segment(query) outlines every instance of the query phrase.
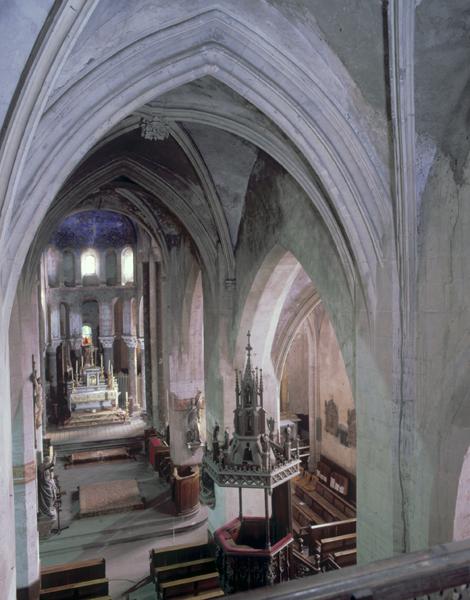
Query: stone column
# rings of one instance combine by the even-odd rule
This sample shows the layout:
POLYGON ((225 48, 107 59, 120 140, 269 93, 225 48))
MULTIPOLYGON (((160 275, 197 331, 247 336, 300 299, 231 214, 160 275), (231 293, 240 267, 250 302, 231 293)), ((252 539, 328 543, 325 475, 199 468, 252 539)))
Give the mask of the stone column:
MULTIPOLYGON (((11 448, 13 468, 14 524, 16 535, 16 572, 17 598, 35 600, 39 598, 40 579, 39 572, 39 545, 37 523, 36 447, 36 433, 41 431, 41 426, 36 429, 35 416, 34 391, 32 377, 32 356, 34 356, 38 376, 40 362, 37 295, 24 289, 18 292, 12 312, 9 334, 10 346, 10 390, 11 398, 8 403, 12 411, 12 443, 11 448)), ((10 562, 10 557, 2 556, 2 560, 10 562)), ((15 555, 15 549, 12 544, 11 551, 15 555)), ((6 592, 3 588, 0 597, 6 592)))
POLYGON ((100 285, 106 285, 107 281, 106 268, 106 252, 107 251, 103 250, 98 252, 98 274, 100 285))
POLYGON ((161 365, 158 365, 157 338, 157 323, 156 272, 155 262, 150 259, 149 266, 148 288, 149 292, 148 304, 149 328, 147 340, 147 346, 151 358, 149 367, 151 372, 151 391, 150 396, 152 403, 152 413, 154 426, 162 430, 165 424, 161 422, 161 417, 159 407, 159 402, 158 375, 161 365))
POLYGON ((136 336, 121 336, 128 349, 128 363, 129 377, 128 381, 129 389, 129 411, 132 416, 135 406, 137 402, 137 358, 136 356, 137 340, 136 336))
POLYGON ((163 344, 164 332, 163 305, 163 288, 164 280, 160 262, 156 261, 154 264, 155 276, 155 286, 154 290, 155 302, 155 326, 156 342, 157 384, 158 416, 160 431, 164 431, 169 423, 169 408, 168 387, 165 380, 168 369, 165 371, 164 356, 164 342, 163 344))
POLYGON ((144 349, 145 367, 146 406, 149 424, 155 425, 153 405, 153 381, 152 366, 151 343, 148 341, 151 340, 150 317, 150 283, 149 262, 146 261, 142 263, 142 277, 143 299, 143 332, 145 343, 144 349))
POLYGON ((47 348, 47 353, 48 377, 50 385, 50 398, 52 402, 55 402, 57 398, 57 387, 58 383, 57 376, 57 349, 61 342, 61 339, 54 338, 50 343, 47 348))
POLYGON ((113 302, 115 299, 111 300, 103 300, 99 302, 99 322, 100 332, 101 336, 105 337, 114 335, 114 329, 113 302))
POLYGON ((142 411, 146 412, 147 408, 146 395, 146 374, 145 351, 145 345, 144 338, 138 338, 139 345, 141 352, 140 357, 141 355, 141 395, 140 400, 142 411))
POLYGON ((74 251, 74 264, 75 286, 81 286, 82 284, 81 267, 81 252, 79 251, 74 251))
POLYGON ((109 364, 113 365, 113 352, 114 336, 100 336, 99 340, 103 348, 103 355, 104 369, 105 373, 108 373, 108 366, 109 364))
POLYGON ((74 360, 72 365, 74 372, 74 376, 76 373, 76 369, 77 363, 79 366, 81 361, 82 345, 82 338, 80 334, 80 336, 73 337, 71 341, 71 345, 74 355, 74 360))

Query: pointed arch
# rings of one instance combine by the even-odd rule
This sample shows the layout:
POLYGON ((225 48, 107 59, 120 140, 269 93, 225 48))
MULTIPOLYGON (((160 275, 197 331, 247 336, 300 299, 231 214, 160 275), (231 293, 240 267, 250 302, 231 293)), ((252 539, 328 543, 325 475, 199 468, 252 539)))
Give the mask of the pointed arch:
MULTIPOLYGON (((369 300, 373 299, 375 267, 382 259, 381 240, 384 229, 391 221, 390 205, 378 158, 368 145, 367 152, 363 140, 367 135, 354 110, 347 115, 326 91, 331 83, 329 69, 308 70, 292 56, 278 49, 261 30, 225 9, 211 7, 176 22, 159 31, 147 32, 101 62, 94 62, 78 79, 51 98, 46 111, 41 115, 27 161, 26 150, 15 158, 19 163, 7 197, 7 214, 15 219, 3 225, 13 227, 18 235, 11 235, 10 257, 17 256, 22 263, 35 231, 63 181, 56 173, 63 173, 64 179, 97 140, 125 116, 158 95, 188 82, 209 74, 219 79, 255 105, 281 129, 300 151, 319 179, 329 201, 321 194, 312 199, 331 233, 346 268, 360 274, 360 284, 369 300), (19 197, 28 198, 28 203, 18 204, 19 197), (18 190, 19 175, 25 184, 18 190), (31 207, 40 207, 31 215, 31 207), (92 86, 94 94, 87 93, 92 86)), ((315 40, 324 54, 332 52, 319 40, 315 40)), ((350 98, 351 92, 343 86, 341 93, 350 98)), ((11 268, 8 279, 16 276, 11 268)), ((17 281, 12 281, 11 296, 17 281)), ((54 24, 49 36, 55 36, 54 24)))

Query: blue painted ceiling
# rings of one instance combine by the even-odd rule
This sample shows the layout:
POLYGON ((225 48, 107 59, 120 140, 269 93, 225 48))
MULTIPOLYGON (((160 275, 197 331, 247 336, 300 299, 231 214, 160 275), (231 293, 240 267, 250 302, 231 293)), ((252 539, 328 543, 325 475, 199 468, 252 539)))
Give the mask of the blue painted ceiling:
POLYGON ((128 244, 133 245, 136 241, 136 234, 133 224, 127 217, 114 212, 103 210, 93 210, 77 213, 66 217, 61 223, 51 238, 50 243, 61 249, 70 248, 80 248, 91 247, 99 249, 105 249, 111 247, 119 248, 128 244))

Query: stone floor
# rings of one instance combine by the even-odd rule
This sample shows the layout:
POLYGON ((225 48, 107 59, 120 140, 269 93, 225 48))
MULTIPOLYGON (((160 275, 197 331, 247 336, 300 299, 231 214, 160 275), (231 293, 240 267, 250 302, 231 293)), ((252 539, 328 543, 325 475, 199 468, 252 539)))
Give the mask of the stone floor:
MULTIPOLYGON (((46 566, 65 562, 105 557, 107 566, 107 576, 110 580, 110 594, 114 600, 125 598, 129 600, 148 600, 155 597, 153 585, 148 584, 128 597, 124 592, 145 579, 149 573, 149 552, 150 548, 189 543, 203 543, 207 538, 207 510, 203 507, 194 514, 179 518, 175 515, 169 486, 158 477, 142 455, 138 455, 136 460, 117 460, 106 462, 77 465, 64 469, 64 458, 58 457, 55 470, 64 494, 61 515, 61 527, 68 527, 61 532, 40 541, 41 564, 46 566), (121 479, 134 479, 138 481, 140 493, 145 499, 145 509, 77 519, 78 501, 77 487, 91 484, 121 479)), ((61 442, 98 439, 104 433, 94 429, 90 431, 59 431, 61 442)), ((140 435, 143 424, 134 422, 129 425, 110 426, 109 436, 101 439, 116 439, 116 430, 121 427, 121 437, 131 437, 133 431, 140 435)))

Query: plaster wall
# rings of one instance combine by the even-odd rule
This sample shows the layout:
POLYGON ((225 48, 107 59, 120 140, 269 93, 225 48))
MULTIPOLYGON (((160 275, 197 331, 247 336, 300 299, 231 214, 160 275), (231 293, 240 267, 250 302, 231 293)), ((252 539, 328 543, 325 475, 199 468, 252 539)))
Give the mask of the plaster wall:
POLYGON ((288 396, 287 401, 289 412, 299 414, 308 414, 309 406, 309 382, 308 375, 309 359, 307 334, 303 327, 302 329, 295 337, 290 348, 287 358, 285 368, 287 375, 287 392, 288 396))
POLYGON ((344 366, 344 362, 339 349, 334 330, 326 314, 321 324, 320 334, 317 347, 318 353, 319 401, 322 423, 322 435, 321 452, 351 473, 356 474, 356 449, 341 444, 339 436, 335 436, 325 430, 325 403, 333 397, 338 408, 339 418, 339 424, 347 428, 348 420, 348 410, 353 410, 355 406, 347 374, 344 366))

